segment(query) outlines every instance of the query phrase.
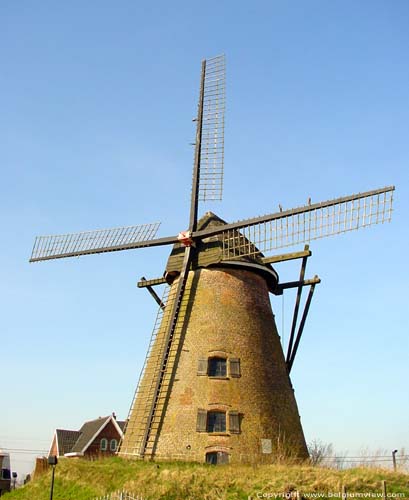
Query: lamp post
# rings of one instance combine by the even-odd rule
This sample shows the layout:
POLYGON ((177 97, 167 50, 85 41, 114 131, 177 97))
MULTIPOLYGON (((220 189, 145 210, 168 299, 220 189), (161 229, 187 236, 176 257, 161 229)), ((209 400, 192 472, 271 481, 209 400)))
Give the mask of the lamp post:
POLYGON ((48 459, 48 464, 52 466, 52 475, 50 493, 50 500, 54 499, 53 498, 54 481, 55 469, 56 464, 57 466, 58 461, 57 456, 49 456, 48 459))
POLYGON ((392 452, 393 468, 396 473, 397 468, 396 457, 396 453, 399 451, 397 450, 393 450, 392 452))

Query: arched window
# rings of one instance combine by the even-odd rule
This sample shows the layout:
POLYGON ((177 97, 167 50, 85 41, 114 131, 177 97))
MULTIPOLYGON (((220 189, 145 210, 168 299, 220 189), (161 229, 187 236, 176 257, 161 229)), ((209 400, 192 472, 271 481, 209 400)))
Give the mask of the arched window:
POLYGON ((206 463, 215 465, 218 464, 225 464, 229 463, 229 457, 228 453, 221 451, 216 451, 214 452, 210 452, 206 453, 206 463))
POLYGON ((111 439, 110 444, 110 451, 114 452, 118 449, 117 448, 118 443, 116 439, 111 439))
POLYGON ((108 448, 108 440, 106 438, 102 438, 100 442, 100 450, 102 451, 106 451, 108 448))

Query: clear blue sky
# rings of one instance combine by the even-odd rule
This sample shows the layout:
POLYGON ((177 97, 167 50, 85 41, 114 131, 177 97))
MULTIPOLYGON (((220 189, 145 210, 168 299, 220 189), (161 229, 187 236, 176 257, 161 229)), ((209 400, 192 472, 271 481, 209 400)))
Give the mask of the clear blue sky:
MULTIPOLYGON (((48 449, 55 427, 77 429, 83 421, 113 412, 126 419, 157 310, 148 292, 135 288, 139 276, 156 277, 162 275, 168 249, 158 248, 28 265, 34 236, 161 221, 160 235, 172 235, 187 227, 193 153, 192 147, 201 58, 227 53, 227 104, 224 202, 202 206, 231 221, 301 204, 311 197, 313 202, 393 184, 397 186, 393 223, 311 243, 313 254, 306 274, 321 276, 292 376, 307 441, 318 438, 342 450, 409 448, 407 260, 404 256, 408 247, 409 2, 388 0, 204 2, 19 1, 4 0, 0 4, 0 86, 1 250, 0 275, 2 387, 0 421, 0 448, 48 449)), ((288 339, 294 295, 271 299, 282 335, 288 339)), ((14 467, 21 475, 31 469, 32 457, 13 453, 14 467)), ((276 267, 283 279, 297 279, 298 263, 276 267)))

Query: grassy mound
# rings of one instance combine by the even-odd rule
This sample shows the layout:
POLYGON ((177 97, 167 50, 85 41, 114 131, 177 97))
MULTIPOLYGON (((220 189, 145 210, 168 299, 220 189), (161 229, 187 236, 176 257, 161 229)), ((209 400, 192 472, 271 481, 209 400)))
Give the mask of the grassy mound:
MULTIPOLYGON (((240 465, 212 466, 188 463, 154 463, 122 460, 118 457, 91 462, 84 460, 61 459, 56 467, 54 493, 54 500, 91 500, 107 493, 123 489, 140 495, 147 500, 165 499, 170 500, 208 500, 262 498, 282 498, 281 493, 297 489, 306 498, 335 498, 344 484, 353 497, 352 493, 374 493, 381 499, 381 481, 386 479, 388 492, 395 498, 409 498, 409 475, 371 468, 359 468, 342 471, 318 467, 287 465, 265 465, 256 467, 240 465)), ((52 472, 49 471, 25 486, 4 496, 4 500, 48 500, 52 472)))

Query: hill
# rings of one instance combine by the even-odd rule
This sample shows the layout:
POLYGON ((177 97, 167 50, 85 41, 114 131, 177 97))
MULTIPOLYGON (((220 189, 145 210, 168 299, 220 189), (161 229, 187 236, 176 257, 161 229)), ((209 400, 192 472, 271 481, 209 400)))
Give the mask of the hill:
MULTIPOLYGON (((266 465, 254 467, 241 465, 211 466, 203 464, 181 463, 159 463, 128 461, 118 458, 111 458, 92 462, 83 460, 61 459, 56 468, 54 494, 54 500, 91 500, 106 493, 122 489, 141 495, 145 500, 164 499, 168 500, 201 499, 208 500, 262 498, 282 498, 282 492, 298 489, 305 498, 336 498, 343 483, 352 497, 352 493, 372 494, 381 499, 381 480, 386 480, 388 493, 397 498, 409 498, 409 475, 380 469, 366 468, 359 468, 340 471, 326 468, 294 465, 266 465)), ((4 500, 48 500, 52 472, 48 471, 25 486, 4 496, 4 500)))

